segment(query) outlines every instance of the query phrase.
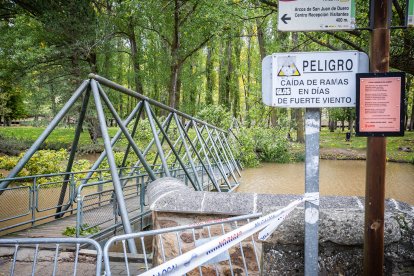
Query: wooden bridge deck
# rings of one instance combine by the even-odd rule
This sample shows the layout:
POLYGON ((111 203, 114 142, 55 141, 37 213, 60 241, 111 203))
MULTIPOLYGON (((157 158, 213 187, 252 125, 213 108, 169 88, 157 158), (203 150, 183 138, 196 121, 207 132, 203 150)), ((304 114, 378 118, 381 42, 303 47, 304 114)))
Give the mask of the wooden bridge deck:
MULTIPOLYGON (((35 238, 66 237, 63 233, 67 227, 76 227, 76 213, 66 215, 62 218, 40 224, 33 227, 8 234, 1 238, 35 238)), ((100 218, 102 220, 109 220, 99 225, 99 229, 104 229, 108 228, 114 224, 113 208, 112 204, 107 204, 100 207, 88 210, 84 212, 84 216, 100 218)), ((129 219, 133 218, 137 216, 141 213, 140 208, 140 204, 136 197, 135 197, 124 200, 126 204, 128 210, 134 210, 129 213, 129 219)))

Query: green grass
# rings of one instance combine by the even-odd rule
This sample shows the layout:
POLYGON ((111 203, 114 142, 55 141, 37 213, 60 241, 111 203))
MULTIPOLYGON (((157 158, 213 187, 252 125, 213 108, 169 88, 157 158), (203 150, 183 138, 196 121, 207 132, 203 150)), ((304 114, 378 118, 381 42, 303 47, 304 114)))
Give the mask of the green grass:
MULTIPOLYGON (((22 127, 0 127, 0 153, 11 155, 16 155, 20 152, 29 148, 37 138, 41 135, 45 128, 43 127, 22 127)), ((75 133, 75 128, 56 128, 51 133, 41 147, 41 149, 48 149, 57 150, 62 148, 66 149, 70 149, 75 133)), ((98 139, 98 144, 93 144, 92 140, 90 139, 88 131, 84 130, 81 134, 78 149, 83 153, 88 153, 99 152, 103 150, 103 144, 102 139, 98 139)), ((117 128, 108 128, 110 136, 114 136, 117 131, 117 128)))
MULTIPOLYGON (((367 143, 367 137, 360 137, 352 136, 349 142, 345 140, 345 135, 346 131, 343 132, 339 130, 334 131, 336 132, 331 132, 327 129, 322 129, 320 136, 320 145, 321 149, 337 149, 354 150, 363 153, 366 151, 367 143)), ((391 161, 404 162, 409 162, 414 164, 414 132, 412 131, 410 132, 406 131, 404 137, 387 137, 387 159, 391 161), (400 148, 410 148, 413 152, 408 152, 400 150, 400 148)))
MULTIPOLYGON (((41 135, 45 128, 39 127, 0 127, 0 135, 9 138, 14 138, 14 139, 34 141, 41 135)), ((45 142, 47 143, 56 142, 71 144, 74 137, 75 132, 75 128, 55 128, 45 142)), ((87 144, 91 143, 91 140, 87 131, 82 131, 80 139, 80 143, 87 144)), ((109 128, 109 132, 112 137, 116 132, 116 128, 109 128)))
POLYGON ((352 149, 361 150, 366 148, 366 138, 362 137, 356 137, 354 135, 348 143, 345 139, 345 135, 346 131, 344 132, 337 130, 335 132, 331 132, 327 129, 325 128, 321 130, 320 137, 320 142, 321 148, 333 148, 352 149))

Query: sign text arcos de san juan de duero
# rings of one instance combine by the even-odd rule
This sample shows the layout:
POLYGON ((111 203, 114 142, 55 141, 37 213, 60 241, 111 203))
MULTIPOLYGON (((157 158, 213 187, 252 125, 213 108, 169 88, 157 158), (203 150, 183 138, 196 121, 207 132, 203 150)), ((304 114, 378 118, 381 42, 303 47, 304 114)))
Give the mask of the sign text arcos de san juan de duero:
POLYGON ((278 21, 278 31, 317 31, 350 30, 355 29, 355 0, 279 0, 278 21))
POLYGON ((356 83, 356 73, 368 72, 369 68, 368 56, 364 53, 353 51, 340 51, 336 52, 330 52, 276 53, 265 57, 262 63, 262 93, 264 104, 276 107, 309 108, 332 107, 355 107, 356 101, 355 91, 356 83))

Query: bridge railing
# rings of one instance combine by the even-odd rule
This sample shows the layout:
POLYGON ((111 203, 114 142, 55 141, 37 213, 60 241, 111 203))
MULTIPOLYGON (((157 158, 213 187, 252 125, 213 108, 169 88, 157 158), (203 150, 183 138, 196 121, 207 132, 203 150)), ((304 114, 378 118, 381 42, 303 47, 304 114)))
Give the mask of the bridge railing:
MULTIPOLYGON (((101 234, 102 231, 108 231, 122 227, 121 219, 119 213, 117 201, 114 195, 115 191, 112 185, 108 185, 112 180, 101 180, 103 181, 92 182, 85 184, 81 184, 77 189, 77 197, 75 201, 77 204, 76 236, 79 237, 85 232, 91 230, 88 235, 94 236, 101 234)), ((129 174, 120 178, 124 185, 123 192, 128 215, 130 220, 138 223, 141 230, 147 226, 144 221, 144 217, 149 214, 149 210, 145 200, 145 195, 146 187, 151 181, 147 174, 134 170, 135 174, 129 174)), ((214 186, 206 175, 202 166, 198 166, 200 177, 204 181, 203 190, 210 191, 214 189, 214 186)), ((179 167, 171 169, 172 176, 182 180, 186 185, 190 185, 187 174, 179 167)), ((163 171, 154 170, 156 175, 162 177, 163 171)), ((214 163, 214 167, 219 166, 214 163)))
POLYGON ((73 201, 75 197, 75 188, 79 179, 85 172, 72 172, 68 173, 61 173, 37 175, 23 177, 5 178, 4 181, 9 181, 13 184, 7 188, 0 189, 1 202, 0 207, 0 234, 6 230, 21 226, 34 225, 38 222, 44 220, 52 219, 57 215, 62 215, 66 213, 75 211, 73 201), (61 186, 65 183, 69 187, 64 196, 65 201, 61 204, 57 204, 61 186), (56 209, 63 204, 68 204, 69 209, 56 213, 56 209))
MULTIPOLYGON (((24 227, 33 226, 41 222, 49 221, 69 213, 73 214, 77 211, 76 192, 76 187, 80 185, 85 175, 91 171, 84 171, 80 172, 59 173, 9 178, 5 178, 4 181, 10 181, 12 185, 8 188, 0 189, 1 202, 0 207, 0 236, 10 230, 20 227, 19 229, 24 227), (59 204, 60 192, 63 185, 69 186, 66 190, 63 203, 59 204), (67 209, 62 209, 57 213, 57 208, 67 205, 67 209)), ((109 169, 93 170, 90 180, 96 181, 96 192, 89 189, 89 193, 98 193, 103 190, 105 186, 112 186, 109 169)), ((120 168, 119 171, 130 171, 130 168, 120 168)), ((84 207, 88 207, 87 203, 84 207)))
MULTIPOLYGON (((68 225, 76 228, 77 234, 95 227, 95 232, 100 232, 100 227, 105 224, 112 228, 119 226, 121 222, 117 208, 117 203, 109 169, 100 169, 92 171, 47 174, 6 179, 12 181, 12 186, 0 190, 1 197, 0 212, 0 236, 12 230, 25 228, 49 221, 67 214, 77 214, 76 225, 68 225), (68 186, 63 203, 59 204, 60 191, 65 182, 68 186), (99 207, 103 210, 92 216, 87 213, 93 214, 92 210, 99 207), (87 184, 84 180, 88 173, 92 173, 87 184), (66 206, 68 207, 57 212, 57 208, 66 206)), ((147 213, 145 206, 145 187, 151 180, 141 166, 136 167, 120 168, 118 170, 124 185, 123 190, 128 212, 133 220, 142 219, 147 213)), ((203 184, 202 189, 206 191, 215 190, 214 186, 203 166, 197 165, 196 169, 203 184)), ((184 181, 187 185, 191 185, 188 176, 181 167, 171 168, 171 175, 184 181)), ((160 164, 153 166, 155 174, 159 177, 165 176, 160 164)), ((218 173, 218 164, 212 164, 212 173, 218 173)), ((222 185, 225 181, 217 176, 218 182, 222 185)))
POLYGON ((101 276, 102 266, 102 250, 100 245, 96 241, 86 238, 22 238, 18 239, 0 239, 0 245, 3 256, 9 255, 12 257, 2 261, 2 272, 8 271, 10 276, 17 275, 68 275, 69 273, 73 275, 90 275, 93 273, 97 276, 101 276), (81 262, 81 257, 80 250, 81 246, 86 246, 94 250, 93 256, 88 256, 87 262, 81 262))

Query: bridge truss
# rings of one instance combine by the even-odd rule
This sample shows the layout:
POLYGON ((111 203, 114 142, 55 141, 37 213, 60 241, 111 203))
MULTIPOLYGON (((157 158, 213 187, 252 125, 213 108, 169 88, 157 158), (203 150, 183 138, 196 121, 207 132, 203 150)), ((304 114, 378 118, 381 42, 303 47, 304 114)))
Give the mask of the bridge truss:
MULTIPOLYGON (((0 179, 0 233, 26 226, 34 225, 41 221, 61 218, 65 216, 76 214, 76 236, 82 232, 95 227, 101 228, 99 232, 107 231, 122 226, 125 233, 132 233, 131 223, 140 219, 143 227, 143 217, 150 212, 145 203, 145 188, 148 183, 160 177, 175 177, 181 179, 196 190, 233 191, 238 185, 237 177, 240 177, 241 166, 236 160, 230 146, 233 138, 237 139, 232 131, 226 131, 156 101, 95 74, 90 74, 90 79, 84 81, 43 132, 10 172, 7 178, 0 179), (82 102, 76 128, 65 171, 52 174, 21 177, 17 176, 47 138, 78 100, 82 102), (87 112, 94 108, 97 115, 105 149, 89 170, 85 172, 72 172, 81 134, 87 112), (126 119, 122 120, 112 104, 104 87, 136 98, 138 103, 126 119), (121 166, 117 168, 113 147, 123 139, 127 142, 121 166), (148 144, 142 146, 136 138, 145 124, 151 131, 152 136, 148 144), (107 113, 117 122, 118 131, 111 139, 107 128, 107 113), (110 168, 101 168, 105 160, 110 168), (130 159, 136 162, 131 166, 127 166, 130 159)), ((132 241, 129 247, 134 252, 135 246, 132 241)))

